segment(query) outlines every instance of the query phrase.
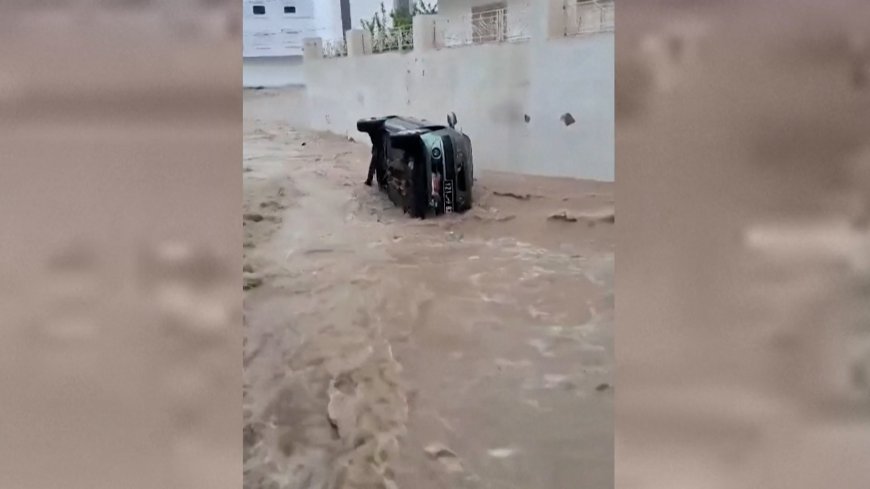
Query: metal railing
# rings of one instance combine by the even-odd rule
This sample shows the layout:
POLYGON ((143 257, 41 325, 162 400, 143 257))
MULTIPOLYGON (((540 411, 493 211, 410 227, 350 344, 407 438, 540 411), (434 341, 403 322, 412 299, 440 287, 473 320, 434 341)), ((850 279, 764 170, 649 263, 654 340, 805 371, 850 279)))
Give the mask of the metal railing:
POLYGON ((404 51, 413 49, 413 33, 411 24, 403 27, 391 28, 374 33, 371 37, 371 53, 377 53, 396 51, 404 51))
POLYGON ((480 12, 474 12, 471 14, 472 34, 472 43, 495 42, 503 42, 507 36, 507 8, 499 8, 480 12))
POLYGON ((478 11, 456 18, 443 18, 436 20, 436 46, 441 47, 447 47, 496 42, 507 42, 527 40, 530 36, 528 25, 528 18, 524 9, 495 8, 483 11, 478 11))
POLYGON ((347 56, 347 42, 343 39, 336 40, 327 40, 323 42, 322 48, 323 58, 333 58, 347 56))
POLYGON ((615 13, 614 2, 610 0, 566 0, 565 10, 566 18, 566 25, 565 36, 571 36, 613 31, 615 26, 615 13))

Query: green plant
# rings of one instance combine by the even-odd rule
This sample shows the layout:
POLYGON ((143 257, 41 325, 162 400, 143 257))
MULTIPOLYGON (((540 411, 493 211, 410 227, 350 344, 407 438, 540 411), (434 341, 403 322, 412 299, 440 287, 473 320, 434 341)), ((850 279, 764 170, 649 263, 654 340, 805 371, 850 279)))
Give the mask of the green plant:
POLYGON ((416 14, 428 15, 437 14, 437 0, 435 4, 427 4, 422 1, 418 3, 415 2, 412 10, 416 16, 416 14))

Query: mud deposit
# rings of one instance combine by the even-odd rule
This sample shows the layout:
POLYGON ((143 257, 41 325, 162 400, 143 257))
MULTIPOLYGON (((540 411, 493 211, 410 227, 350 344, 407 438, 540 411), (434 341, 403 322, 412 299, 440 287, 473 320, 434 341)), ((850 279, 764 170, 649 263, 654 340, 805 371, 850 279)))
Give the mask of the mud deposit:
POLYGON ((295 130, 269 114, 267 100, 276 94, 246 93, 244 172, 245 209, 244 488, 494 488, 611 488, 613 483, 612 441, 613 185, 585 181, 478 172, 475 209, 463 215, 421 221, 407 218, 380 193, 363 185, 369 156, 369 147, 337 136, 295 130))

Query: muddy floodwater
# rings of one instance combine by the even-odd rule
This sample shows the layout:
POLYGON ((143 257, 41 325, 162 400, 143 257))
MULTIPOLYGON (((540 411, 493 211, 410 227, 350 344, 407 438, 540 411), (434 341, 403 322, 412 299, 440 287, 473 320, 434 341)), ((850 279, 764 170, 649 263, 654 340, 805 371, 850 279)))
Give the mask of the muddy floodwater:
MULTIPOLYGON (((290 102, 267 92, 247 92, 245 99, 244 181, 245 205, 244 487, 249 488, 430 488, 607 489, 613 485, 613 265, 613 184, 476 171, 475 208, 462 215, 420 220, 408 218, 377 190, 363 185, 370 154, 368 146, 344 137, 294 129, 287 118, 276 117, 271 100, 290 102)), ((485 166, 485 155, 475 155, 479 167, 485 166)))

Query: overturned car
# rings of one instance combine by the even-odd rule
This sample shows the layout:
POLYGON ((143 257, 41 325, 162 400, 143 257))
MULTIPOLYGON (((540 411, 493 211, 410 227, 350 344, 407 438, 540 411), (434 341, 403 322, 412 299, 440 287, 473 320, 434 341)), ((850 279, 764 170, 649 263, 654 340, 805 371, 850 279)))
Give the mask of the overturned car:
POLYGON ((456 114, 449 114, 447 127, 407 117, 391 116, 358 120, 357 129, 368 134, 372 143, 372 157, 366 184, 370 186, 375 177, 380 188, 387 193, 391 201, 413 217, 425 218, 429 215, 438 215, 466 211, 472 207, 473 165, 471 141, 467 135, 455 129, 456 114))

